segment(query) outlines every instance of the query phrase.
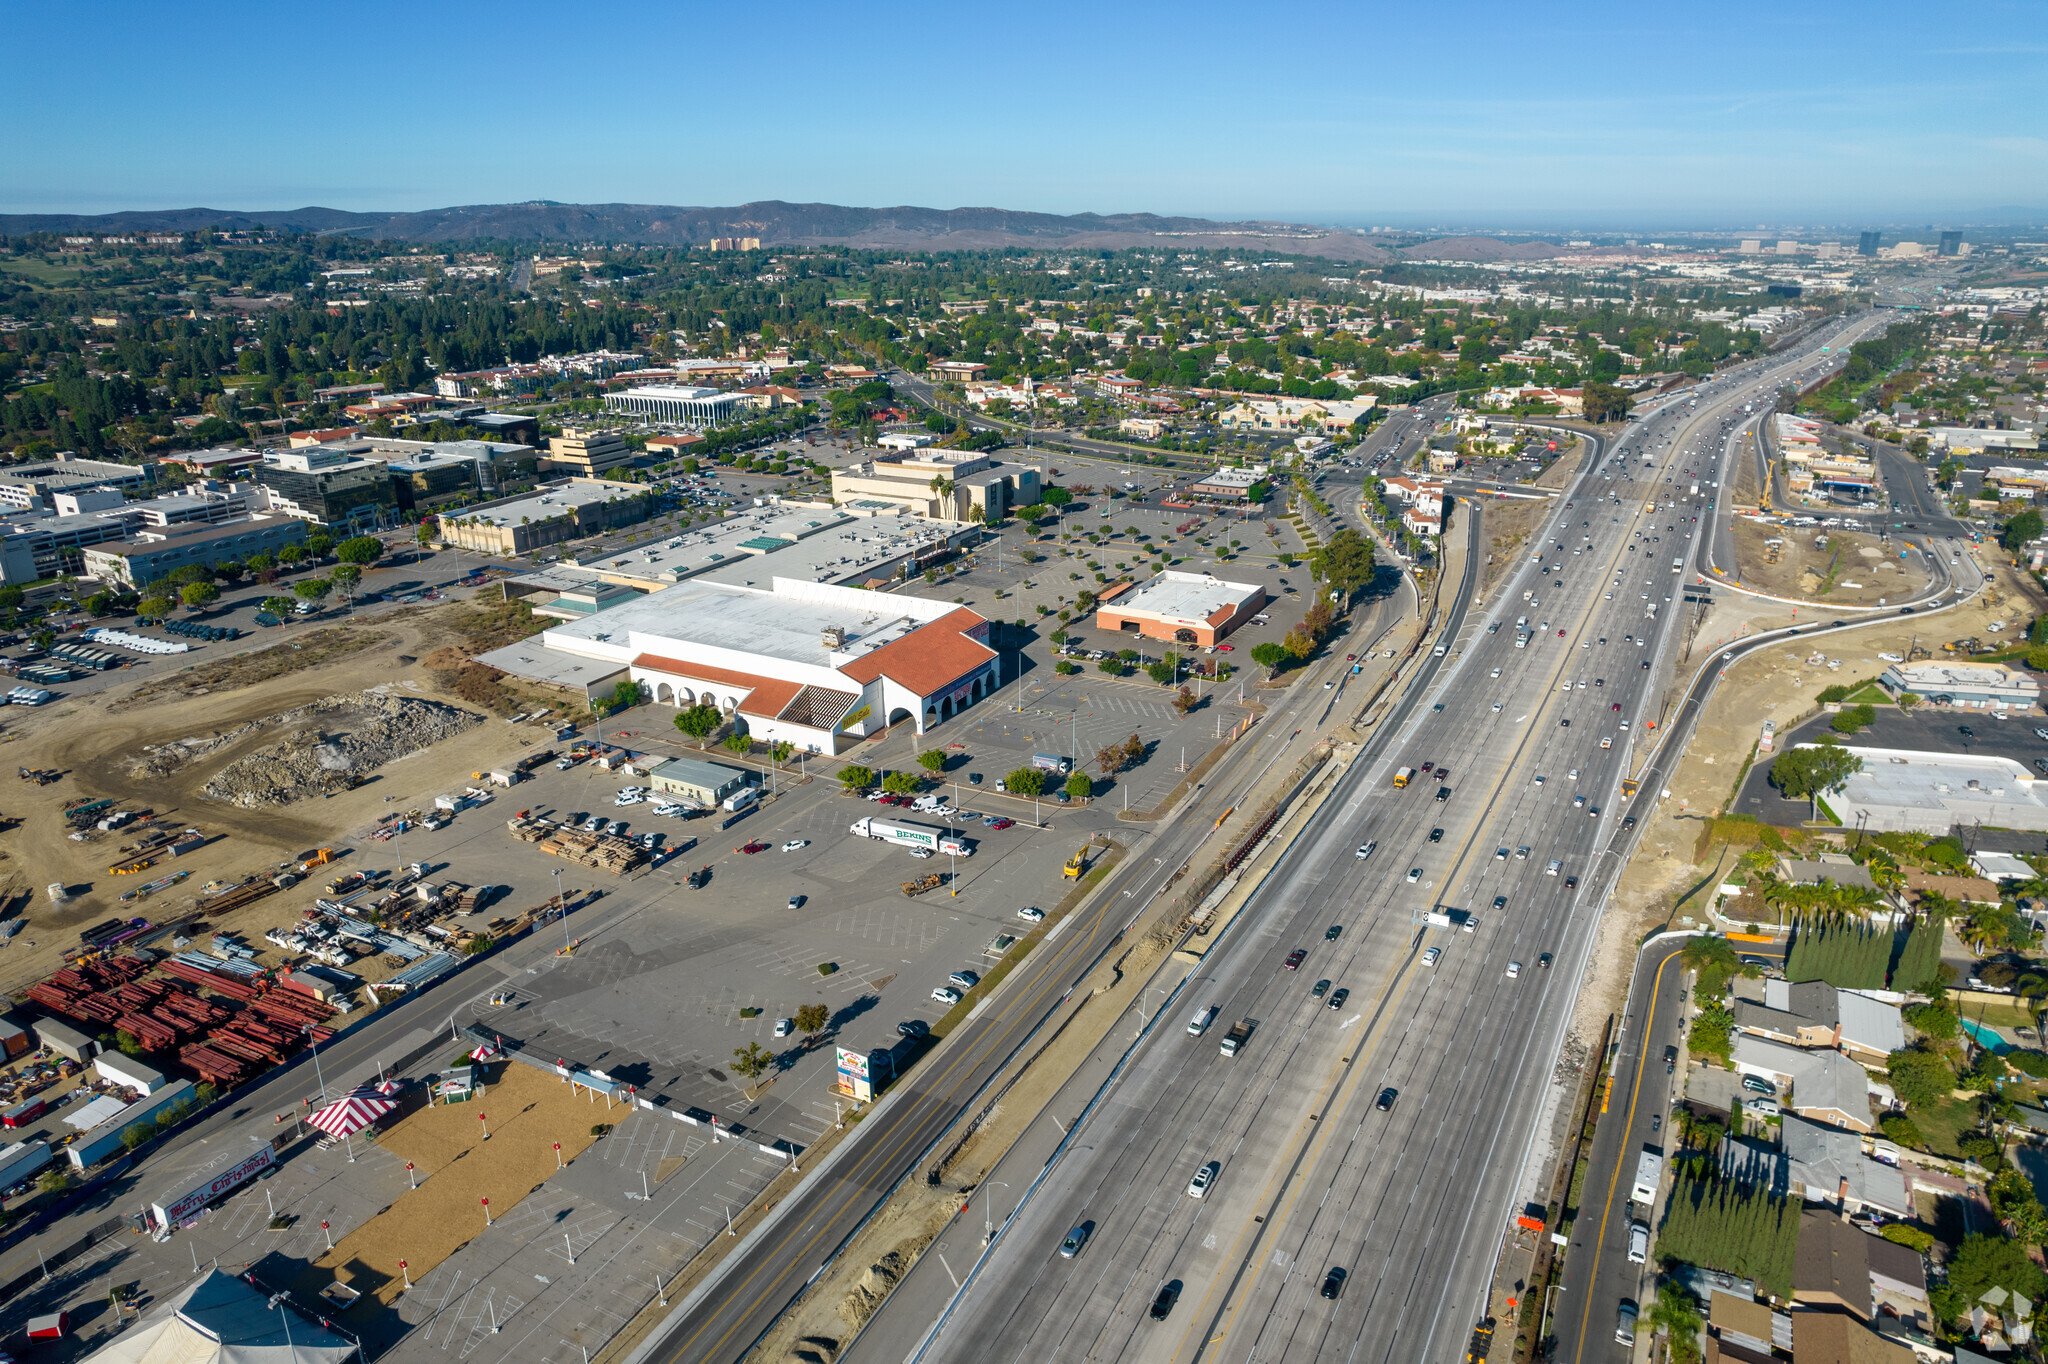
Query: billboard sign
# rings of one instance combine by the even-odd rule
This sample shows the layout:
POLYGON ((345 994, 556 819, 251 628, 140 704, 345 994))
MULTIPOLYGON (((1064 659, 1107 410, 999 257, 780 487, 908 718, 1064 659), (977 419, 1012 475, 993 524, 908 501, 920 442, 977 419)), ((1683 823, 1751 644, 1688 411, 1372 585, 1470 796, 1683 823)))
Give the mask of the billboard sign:
POLYGON ((867 1052, 836 1047, 837 1062, 834 1091, 858 1102, 871 1102, 873 1097, 868 1056, 867 1052))
POLYGON ((266 1145, 220 1174, 174 1198, 154 1204, 152 1210, 160 1227, 173 1226, 274 1165, 275 1159, 272 1149, 266 1145))

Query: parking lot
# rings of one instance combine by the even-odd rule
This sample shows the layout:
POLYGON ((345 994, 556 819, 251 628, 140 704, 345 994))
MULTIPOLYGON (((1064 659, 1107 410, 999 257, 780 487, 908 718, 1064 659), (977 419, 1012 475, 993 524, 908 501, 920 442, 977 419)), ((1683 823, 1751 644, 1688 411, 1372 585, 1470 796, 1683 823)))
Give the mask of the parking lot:
MULTIPOLYGON (((1990 714, 1923 705, 1905 713, 1892 706, 1876 706, 1876 723, 1843 741, 1856 747, 1887 748, 2011 758, 2031 770, 2048 774, 2048 750, 2048 740, 2036 732, 2048 727, 2048 721, 2037 710, 1999 721, 1990 714)), ((1750 773, 1731 812, 1751 815, 1768 823, 1796 826, 1808 817, 1809 804, 1805 799, 1787 800, 1769 783, 1769 761, 1761 757, 1750 773)), ((1799 744, 1816 742, 1834 717, 1824 711, 1786 734, 1777 735, 1777 751, 1781 753, 1799 744)), ((2017 832, 2012 848, 2032 852, 2042 848, 2042 834, 2017 832)), ((1990 833, 1979 847, 2006 847, 1997 834, 1990 833)))
MULTIPOLYGON (((930 993, 962 966, 985 972, 995 961, 983 952, 998 934, 1026 928, 1018 908, 1056 903, 1063 893, 1060 868, 1075 839, 1018 825, 1001 831, 899 811, 844 796, 835 781, 776 782, 780 793, 749 813, 683 819, 653 816, 651 803, 618 808, 614 798, 629 781, 584 763, 564 773, 550 765, 490 806, 464 813, 443 832, 408 834, 366 857, 446 863, 450 877, 511 883, 510 909, 537 902, 555 887, 604 890, 599 912, 574 915, 562 932, 582 937, 576 950, 513 980, 505 1003, 493 1005, 497 990, 478 990, 457 1015, 541 1055, 595 1068, 672 1108, 698 1108, 801 1147, 833 1121, 831 1043, 864 1050, 893 1044, 903 1019, 936 1020, 946 1009, 930 993), (659 865, 618 880, 558 860, 508 836, 503 821, 514 805, 554 818, 599 814, 622 821, 629 836, 658 831, 665 854, 659 865), (918 861, 903 850, 847 833, 863 815, 962 829, 977 847, 970 858, 918 861), (733 1052, 754 1042, 775 1053, 774 1085, 756 1101, 748 1101, 731 1069, 733 1052), (813 1047, 800 1037, 775 1038, 774 1024, 810 1002, 826 1005, 832 1019, 813 1047), (949 887, 911 899, 900 883, 933 870, 958 877, 949 887), (709 883, 693 890, 685 878, 708 865, 709 883), (737 851, 752 842, 768 845, 754 855, 737 851)), ((1017 813, 969 802, 976 813, 1017 813)))

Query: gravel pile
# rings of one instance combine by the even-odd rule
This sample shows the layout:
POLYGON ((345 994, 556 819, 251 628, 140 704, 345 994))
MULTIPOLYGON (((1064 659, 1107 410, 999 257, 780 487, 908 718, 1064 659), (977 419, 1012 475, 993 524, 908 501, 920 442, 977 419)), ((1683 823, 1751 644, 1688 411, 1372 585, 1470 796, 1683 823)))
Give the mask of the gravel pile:
POLYGON ((377 767, 428 748, 482 722, 481 715, 435 701, 374 691, 338 695, 274 717, 270 723, 304 726, 277 743, 248 754, 223 768, 202 788, 208 797, 245 808, 276 806, 349 789, 377 767))

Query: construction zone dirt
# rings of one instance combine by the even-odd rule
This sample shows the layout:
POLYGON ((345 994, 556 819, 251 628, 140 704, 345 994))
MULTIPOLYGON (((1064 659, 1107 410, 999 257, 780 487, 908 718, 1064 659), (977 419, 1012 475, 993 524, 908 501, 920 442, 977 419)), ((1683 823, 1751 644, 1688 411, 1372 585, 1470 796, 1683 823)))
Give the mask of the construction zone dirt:
POLYGON ((215 660, 146 682, 125 696, 112 697, 106 704, 109 710, 145 706, 158 701, 247 686, 325 663, 378 646, 390 637, 381 632, 340 625, 311 631, 274 646, 215 660))
MULTIPOLYGON (((201 788, 205 796, 245 808, 283 805, 314 796, 351 789, 380 766, 430 747, 482 722, 480 715, 454 706, 418 697, 372 690, 325 698, 257 723, 259 727, 299 727, 281 740, 229 763, 201 788)), ((163 764, 176 752, 187 751, 183 744, 155 750, 147 761, 163 764)))

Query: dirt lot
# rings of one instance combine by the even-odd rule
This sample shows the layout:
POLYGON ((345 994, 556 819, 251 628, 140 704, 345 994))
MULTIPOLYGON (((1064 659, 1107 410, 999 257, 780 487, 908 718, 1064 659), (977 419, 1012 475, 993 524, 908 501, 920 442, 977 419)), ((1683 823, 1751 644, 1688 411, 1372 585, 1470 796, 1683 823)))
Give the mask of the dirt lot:
MULTIPOLYGON (((1705 821, 1723 811, 1736 794, 1766 718, 1774 719, 1781 734, 1820 707, 1816 697, 1821 688, 1876 678, 1888 664, 1879 653, 1904 655, 1915 642, 1940 657, 1939 642, 1964 635, 1997 638, 1983 628, 1994 620, 2005 620, 2008 639, 2036 615, 2048 612, 2048 600, 2033 583, 1986 556, 1999 601, 1982 599, 1937 617, 1902 617, 1826 641, 1822 653, 1840 663, 1838 669, 1806 662, 1814 650, 1797 642, 1752 654, 1733 666, 1716 692, 1668 785, 1670 798, 1657 804, 1644 824, 1642 842, 1617 886, 1573 1029, 1579 1037, 1595 1036, 1605 1014, 1619 1007, 1638 938, 1647 930, 1686 915, 1703 922, 1707 897, 1699 890, 1713 881, 1721 860, 1719 846, 1705 848, 1706 861, 1696 862, 1705 821)), ((1795 623, 1789 610, 1770 603, 1735 599, 1718 604, 1703 626, 1692 654, 1694 660, 1740 636, 1795 623)))
POLYGON ((388 1306, 405 1287, 397 1262, 404 1257, 415 1282, 485 1229, 481 1199, 489 1198, 492 1217, 504 1217, 558 1169, 554 1145, 559 1142, 563 1160, 573 1160, 598 1139, 590 1129, 605 1113, 572 1092, 569 1084, 523 1064, 500 1062, 491 1066, 486 1093, 465 1103, 424 1107, 406 1116, 378 1141, 390 1153, 417 1166, 421 1184, 345 1237, 309 1266, 297 1287, 309 1301, 332 1278, 342 1278, 380 1306, 388 1306), (485 1141, 479 1115, 488 1116, 489 1140, 485 1141))
MULTIPOLYGON (((478 714, 503 713, 526 700, 474 669, 449 669, 446 651, 488 648, 511 627, 503 610, 452 604, 391 614, 359 626, 340 625, 308 631, 267 650, 223 658, 86 703, 63 703, 8 718, 3 748, 6 765, 60 771, 63 777, 47 786, 21 781, 0 807, 22 824, 0 835, 0 904, 27 917, 27 927, 0 946, 0 988, 16 989, 56 969, 78 930, 117 914, 166 923, 189 913, 202 885, 266 873, 308 847, 334 846, 394 808, 406 809, 471 783, 471 772, 502 764, 510 750, 536 740, 535 728, 471 722, 460 732, 363 774, 362 786, 279 805, 245 808, 206 796, 204 789, 226 767, 276 745, 284 732, 272 717, 373 688, 478 714), (117 809, 152 812, 167 829, 196 827, 211 838, 205 847, 135 875, 111 876, 133 832, 93 833, 74 841, 60 809, 86 798, 113 798, 117 809), (119 895, 172 870, 190 873, 184 882, 145 900, 122 903, 119 895), (150 764, 146 749, 183 741, 192 756, 174 763, 150 764), (52 883, 67 887, 70 898, 59 906, 46 893, 52 883)), ((260 949, 263 930, 294 917, 316 892, 304 883, 209 924, 213 931, 238 931, 260 949)))
POLYGON ((1780 527, 1743 519, 1732 525, 1737 560, 1733 576, 1746 587, 1773 595, 1844 605, 1870 605, 1907 600, 1926 590, 1931 575, 1917 553, 1902 561, 1898 556, 1902 547, 1895 539, 1888 549, 1874 536, 1834 529, 1780 527), (1770 562, 1771 540, 1778 540, 1776 563, 1770 562))
POLYGON ((1478 500, 1481 505, 1486 557, 1479 593, 1483 596, 1491 591, 1497 581, 1513 570, 1529 537, 1554 510, 1556 503, 1550 499, 1527 500, 1487 497, 1478 500))

